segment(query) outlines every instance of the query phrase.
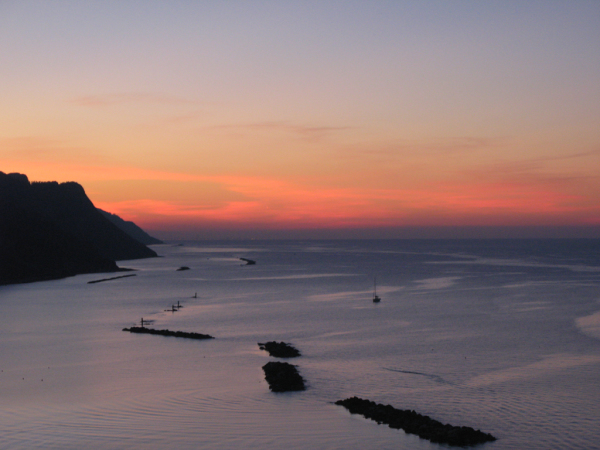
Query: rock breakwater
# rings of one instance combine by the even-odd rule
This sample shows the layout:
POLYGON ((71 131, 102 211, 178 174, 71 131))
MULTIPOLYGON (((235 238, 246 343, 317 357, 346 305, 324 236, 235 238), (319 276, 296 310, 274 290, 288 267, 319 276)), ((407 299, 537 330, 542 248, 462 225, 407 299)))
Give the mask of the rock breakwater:
POLYGON ((131 333, 136 333, 157 335, 193 339, 214 339, 214 337, 210 335, 192 332, 172 331, 167 329, 163 330, 158 330, 150 328, 142 327, 133 327, 129 328, 124 328, 123 331, 127 331, 131 333))
POLYGON ((416 435, 431 442, 466 447, 497 440, 490 434, 468 427, 445 424, 411 410, 400 410, 388 405, 384 405, 356 397, 352 397, 344 400, 339 400, 334 404, 343 406, 353 414, 359 414, 380 424, 387 424, 390 428, 401 429, 408 433, 416 435))

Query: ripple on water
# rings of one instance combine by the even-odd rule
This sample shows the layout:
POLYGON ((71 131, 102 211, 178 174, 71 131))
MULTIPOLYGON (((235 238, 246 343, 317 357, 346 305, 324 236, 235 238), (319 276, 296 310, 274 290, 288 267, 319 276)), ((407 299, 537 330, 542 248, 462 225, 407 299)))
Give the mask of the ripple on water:
POLYGON ((322 401, 317 402, 290 394, 274 395, 265 389, 264 395, 252 396, 233 394, 206 396, 197 391, 187 391, 163 397, 128 399, 77 407, 47 405, 39 408, 33 414, 31 409, 1 411, 0 418, 8 430, 0 438, 0 447, 14 449, 54 448, 67 449, 83 448, 121 449, 127 446, 149 449, 176 448, 180 449, 213 448, 318 448, 319 443, 323 443, 323 448, 342 449, 363 447, 375 439, 379 448, 430 448, 426 441, 415 443, 398 430, 376 429, 377 425, 340 413, 339 408, 322 401), (369 433, 360 432, 365 426, 369 433))

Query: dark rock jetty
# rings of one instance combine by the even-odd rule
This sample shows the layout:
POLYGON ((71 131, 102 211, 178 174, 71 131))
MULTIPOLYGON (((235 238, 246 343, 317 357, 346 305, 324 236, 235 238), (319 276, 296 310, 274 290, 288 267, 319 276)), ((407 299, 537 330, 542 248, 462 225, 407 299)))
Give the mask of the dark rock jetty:
POLYGON ((269 385, 270 390, 274 392, 301 391, 306 389, 303 379, 298 372, 295 365, 283 362, 270 362, 265 365, 262 368, 265 374, 265 378, 269 385))
POLYGON ((100 279, 96 280, 88 281, 88 284, 92 284, 97 283, 114 280, 124 278, 136 276, 136 274, 127 274, 129 275, 125 275, 108 278, 100 279))
POLYGON ((137 327, 125 328, 124 327, 123 331, 127 331, 131 333, 137 333, 167 336, 183 338, 194 339, 214 339, 214 337, 209 335, 191 332, 175 331, 171 331, 167 329, 163 330, 158 330, 149 328, 141 327, 137 327))
POLYGON ((364 399, 353 397, 343 400, 339 400, 334 404, 343 406, 353 414, 358 414, 375 421, 379 424, 387 424, 390 428, 401 429, 407 433, 414 434, 435 443, 466 447, 497 440, 493 435, 468 427, 462 427, 445 424, 410 410, 400 410, 388 405, 383 405, 364 399))
POLYGON ((291 345, 284 342, 269 341, 265 343, 258 343, 259 348, 268 352, 270 356, 282 358, 298 357, 302 355, 298 350, 291 345))

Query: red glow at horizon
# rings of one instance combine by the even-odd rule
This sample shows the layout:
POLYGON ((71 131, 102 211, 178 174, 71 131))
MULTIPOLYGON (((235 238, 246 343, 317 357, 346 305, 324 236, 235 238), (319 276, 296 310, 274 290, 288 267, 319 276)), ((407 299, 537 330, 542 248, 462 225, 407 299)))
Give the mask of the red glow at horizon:
POLYGON ((227 224, 243 228, 249 224, 270 228, 295 229, 304 227, 315 228, 345 228, 399 226, 524 225, 540 220, 547 224, 565 224, 564 215, 576 213, 582 208, 573 205, 581 198, 542 188, 504 183, 449 186, 442 190, 368 190, 312 188, 303 187, 280 180, 227 176, 200 177, 200 179, 221 183, 231 190, 247 197, 247 201, 230 201, 216 207, 209 205, 146 199, 116 202, 96 202, 99 207, 152 228, 173 226, 177 224, 202 227, 212 224, 227 224))
MULTIPOLYGON (((31 165, 28 175, 32 181, 57 179, 56 174, 62 174, 60 181, 75 180, 81 183, 96 206, 150 229, 221 227, 234 228, 260 227, 268 229, 291 229, 312 228, 335 229, 416 226, 460 226, 587 225, 600 223, 600 206, 580 195, 569 194, 550 183, 523 180, 507 181, 446 182, 413 189, 399 189, 330 187, 277 178, 227 174, 202 175, 153 170, 127 166, 96 166, 74 163, 64 164, 42 162, 31 165), (189 192, 201 192, 206 182, 243 198, 205 203, 202 199, 179 201, 138 197, 127 200, 109 200, 106 192, 95 192, 85 187, 87 183, 93 184, 93 180, 131 180, 176 182, 185 184, 189 192)), ((120 198, 131 198, 127 192, 117 192, 120 198)))

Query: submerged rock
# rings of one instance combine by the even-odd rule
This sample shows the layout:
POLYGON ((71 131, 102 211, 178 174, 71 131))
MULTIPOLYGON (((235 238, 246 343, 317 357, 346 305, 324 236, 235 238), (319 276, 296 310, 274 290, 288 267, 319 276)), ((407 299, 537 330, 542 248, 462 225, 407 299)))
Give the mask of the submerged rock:
POLYGON ((175 270, 177 271, 181 271, 190 270, 190 268, 186 266, 182 266, 177 269, 175 270))
POLYGON ((282 362, 270 362, 265 365, 262 368, 265 374, 265 378, 269 385, 270 390, 274 392, 301 391, 306 389, 303 379, 298 372, 295 366, 291 364, 282 362))
POLYGON ((284 342, 269 341, 265 343, 258 343, 260 349, 268 352, 270 356, 282 358, 298 357, 302 355, 298 350, 291 345, 284 342))
POLYGON ((163 330, 158 330, 149 328, 141 327, 132 327, 130 328, 124 328, 123 331, 127 331, 131 333, 151 334, 156 335, 175 337, 185 338, 192 339, 214 339, 214 337, 209 335, 191 332, 176 331, 172 331, 167 329, 163 330))
POLYGON ((380 424, 387 424, 390 428, 401 429, 408 433, 416 435, 431 442, 466 447, 497 440, 493 435, 468 427, 454 426, 440 422, 410 410, 400 410, 388 405, 383 405, 364 399, 354 397, 339 401, 334 404, 343 406, 353 414, 359 414, 380 424))

